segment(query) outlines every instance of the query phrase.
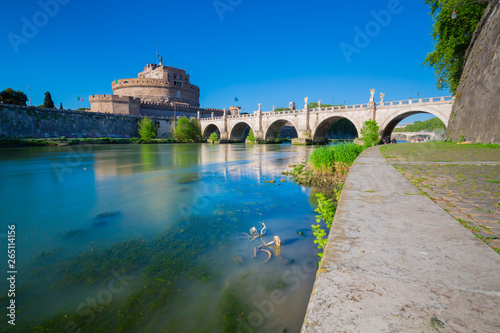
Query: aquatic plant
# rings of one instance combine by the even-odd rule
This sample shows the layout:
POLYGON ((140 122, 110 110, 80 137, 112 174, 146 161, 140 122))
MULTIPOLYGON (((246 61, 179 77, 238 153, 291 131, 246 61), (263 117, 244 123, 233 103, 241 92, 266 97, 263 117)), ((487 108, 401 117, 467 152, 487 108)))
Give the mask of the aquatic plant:
POLYGON ((241 289, 236 286, 230 285, 224 290, 219 311, 221 312, 223 318, 222 333, 245 332, 251 332, 247 323, 248 306, 243 300, 241 289))
POLYGON ((311 167, 315 174, 322 175, 332 175, 337 169, 344 173, 348 166, 352 165, 354 161, 364 149, 362 146, 352 143, 344 144, 317 148, 311 153, 308 159, 308 165, 311 167))
POLYGON ((310 155, 308 159, 308 163, 312 166, 313 171, 317 174, 332 174, 334 171, 334 164, 335 160, 334 155, 334 150, 330 147, 321 147, 314 150, 310 155))
MULTIPOLYGON (((141 282, 135 286, 124 301, 117 304, 112 303, 99 309, 99 311, 67 308, 37 326, 26 328, 25 331, 40 332, 51 328, 57 331, 64 331, 68 325, 75 325, 85 331, 101 331, 134 332, 164 320, 165 312, 174 299, 182 294, 182 285, 187 281, 198 281, 198 283, 211 283, 215 275, 209 269, 211 265, 204 256, 210 248, 216 250, 226 247, 231 241, 230 235, 236 232, 236 221, 248 214, 255 214, 255 211, 243 212, 240 208, 238 214, 215 214, 209 217, 193 217, 178 222, 170 229, 153 240, 139 239, 124 241, 107 248, 99 249, 95 248, 80 255, 52 264, 53 270, 38 271, 37 279, 41 278, 45 281, 54 279, 54 272, 57 277, 51 289, 53 294, 69 292, 68 287, 82 285, 103 285, 114 277, 109 273, 110 268, 118 272, 139 277, 141 282)), ((217 331, 222 327, 224 332, 250 332, 243 325, 244 314, 248 312, 243 310, 242 296, 229 289, 222 297, 222 314, 224 320, 217 324, 217 331)), ((229 207, 222 207, 226 212, 229 207)), ((51 261, 44 260, 45 265, 51 261)))

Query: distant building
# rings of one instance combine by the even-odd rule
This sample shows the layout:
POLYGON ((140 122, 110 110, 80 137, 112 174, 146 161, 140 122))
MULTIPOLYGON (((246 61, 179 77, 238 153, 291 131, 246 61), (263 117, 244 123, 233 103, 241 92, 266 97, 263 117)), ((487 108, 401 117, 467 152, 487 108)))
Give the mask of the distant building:
POLYGON ((291 110, 295 110, 295 102, 289 102, 289 109, 291 110))
POLYGON ((163 65, 160 61, 160 65, 149 64, 138 74, 138 78, 120 79, 112 82, 113 95, 90 95, 89 99, 91 106, 90 112, 96 112, 150 116, 163 116, 167 117, 180 116, 199 116, 203 118, 212 116, 216 117, 223 116, 225 110, 199 108, 200 88, 190 83, 189 76, 185 70, 163 65))
POLYGON ((241 113, 241 107, 239 106, 230 106, 228 112, 229 110, 228 115, 233 115, 231 116, 238 115, 241 113))

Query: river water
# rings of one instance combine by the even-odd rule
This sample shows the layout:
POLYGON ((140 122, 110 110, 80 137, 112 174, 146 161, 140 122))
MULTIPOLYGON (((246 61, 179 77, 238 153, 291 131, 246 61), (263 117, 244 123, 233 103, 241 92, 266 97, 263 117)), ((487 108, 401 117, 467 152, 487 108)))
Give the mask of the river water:
MULTIPOLYGON (((27 331, 37 327, 54 331, 111 332, 275 332, 299 332, 314 281, 318 258, 311 227, 314 222, 314 198, 309 189, 296 185, 280 174, 290 164, 304 160, 313 147, 282 145, 253 145, 166 144, 162 145, 110 145, 0 149, 0 206, 1 215, 0 245, 7 265, 7 225, 14 224, 16 229, 16 328, 2 320, 0 328, 15 332, 27 331), (247 236, 251 227, 261 228, 264 221, 268 229, 264 236, 253 239, 247 236), (276 234, 282 239, 282 247, 271 245, 258 252, 255 248, 271 241, 276 234)), ((2 295, 2 308, 11 299, 2 295)), ((6 291, 9 287, 4 280, 0 287, 6 291)))

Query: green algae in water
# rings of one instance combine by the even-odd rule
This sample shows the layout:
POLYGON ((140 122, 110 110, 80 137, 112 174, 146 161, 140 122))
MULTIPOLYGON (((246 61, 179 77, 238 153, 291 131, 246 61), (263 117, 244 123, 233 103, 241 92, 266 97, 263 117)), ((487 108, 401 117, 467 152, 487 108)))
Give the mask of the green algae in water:
POLYGON ((247 318, 249 311, 249 306, 242 301, 243 299, 241 289, 235 286, 229 286, 224 291, 220 308, 224 320, 222 330, 223 333, 243 332, 252 332, 252 331, 247 318))
MULTIPOLYGON (((122 332, 134 332, 161 320, 165 311, 182 291, 179 287, 183 282, 191 280, 209 284, 214 278, 214 274, 210 272, 206 260, 200 263, 198 258, 212 248, 224 248, 231 242, 230 236, 236 232, 236 226, 239 218, 231 216, 215 215, 210 217, 200 217, 178 222, 176 226, 153 240, 136 239, 119 243, 107 248, 93 249, 73 258, 67 259, 54 265, 55 270, 46 272, 46 279, 55 271, 58 276, 62 275, 52 286, 53 291, 62 292, 71 286, 84 285, 101 285, 113 278, 110 268, 124 274, 139 275, 144 282, 133 290, 123 302, 104 307, 99 311, 84 309, 61 312, 30 330, 34 332, 46 331, 49 327, 61 330, 71 324, 88 331, 102 330, 122 332)), ((231 289, 224 294, 221 316, 225 319, 219 326, 226 327, 225 331, 230 332, 232 328, 237 327, 244 311, 242 306, 236 306, 240 294, 231 289), (243 313, 233 312, 237 309, 243 313)), ((237 331, 244 332, 249 330, 238 329, 237 331)))

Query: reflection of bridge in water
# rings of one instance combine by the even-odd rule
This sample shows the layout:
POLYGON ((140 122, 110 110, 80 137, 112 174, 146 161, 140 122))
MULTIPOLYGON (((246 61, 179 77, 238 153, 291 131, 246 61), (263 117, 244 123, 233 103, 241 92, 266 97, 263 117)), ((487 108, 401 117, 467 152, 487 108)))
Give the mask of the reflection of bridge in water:
POLYGON ((218 132, 222 141, 231 141, 240 142, 244 141, 249 127, 253 132, 255 137, 261 141, 272 141, 286 124, 292 124, 297 131, 299 143, 315 142, 319 143, 327 141, 327 133, 330 127, 337 121, 341 119, 347 119, 354 125, 359 135, 365 121, 375 119, 380 127, 380 133, 382 137, 391 135, 396 125, 403 119, 414 114, 425 113, 431 114, 439 118, 443 123, 447 124, 451 114, 453 100, 451 96, 441 97, 425 98, 387 102, 383 101, 383 93, 379 103, 375 103, 372 95, 369 103, 345 106, 321 107, 320 101, 318 108, 308 109, 306 97, 304 109, 278 112, 273 111, 263 112, 259 103, 259 109, 252 114, 246 114, 230 116, 225 112, 223 117, 201 118, 200 121, 204 138, 208 138, 211 133, 218 132))
POLYGON ((400 140, 404 140, 409 141, 413 138, 415 137, 417 138, 421 138, 429 140, 442 140, 444 137, 444 130, 440 133, 433 132, 427 131, 421 131, 419 132, 394 132, 392 133, 392 137, 397 139, 400 140))

